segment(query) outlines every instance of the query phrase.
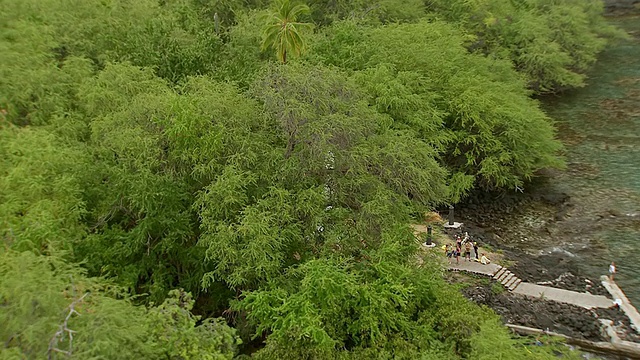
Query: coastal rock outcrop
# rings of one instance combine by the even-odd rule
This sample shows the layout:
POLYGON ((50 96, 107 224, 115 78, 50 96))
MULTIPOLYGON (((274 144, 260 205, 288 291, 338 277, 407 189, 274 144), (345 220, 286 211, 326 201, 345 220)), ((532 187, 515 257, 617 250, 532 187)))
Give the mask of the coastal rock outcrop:
POLYGON ((605 5, 605 9, 607 13, 640 13, 640 0, 604 0, 605 5))

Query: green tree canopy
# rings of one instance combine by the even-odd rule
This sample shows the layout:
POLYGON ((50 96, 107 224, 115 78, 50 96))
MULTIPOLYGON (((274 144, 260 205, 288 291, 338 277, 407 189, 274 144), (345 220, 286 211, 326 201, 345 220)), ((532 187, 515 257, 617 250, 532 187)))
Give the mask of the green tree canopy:
POLYGON ((266 1, 140 0, 4 0, 0 23, 0 253, 0 358, 24 359, 71 352, 71 358, 226 359, 241 354, 267 359, 288 357, 342 359, 458 359, 463 358, 554 359, 558 347, 529 348, 500 325, 497 315, 468 301, 443 280, 441 256, 422 252, 409 224, 427 210, 459 201, 473 189, 512 190, 527 183, 539 169, 562 166, 553 125, 530 95, 583 84, 584 74, 609 33, 594 2, 530 0, 501 3, 482 1, 310 1, 310 7, 282 0, 268 11, 266 1), (299 61, 276 64, 260 48, 274 50, 282 63, 298 55, 299 61), (317 32, 308 31, 312 21, 320 25, 317 32), (74 330, 73 348, 67 329, 74 330))
POLYGON ((585 85, 586 71, 596 60, 596 56, 604 47, 608 38, 619 38, 625 36, 605 21, 601 15, 603 11, 603 2, 599 0, 561 0, 557 1, 541 0, 503 1, 477 0, 473 1, 459 0, 434 0, 429 2, 429 10, 437 16, 459 24, 471 35, 467 41, 467 46, 470 51, 479 53, 492 57, 499 57, 512 61, 516 69, 524 75, 529 87, 539 93, 550 93, 585 85))
POLYGON ((146 309, 132 305, 127 294, 120 289, 100 280, 85 277, 83 272, 53 257, 37 256, 29 252, 8 251, 0 253, 0 291, 2 303, 0 337, 4 344, 0 351, 0 358, 7 359, 71 358, 76 359, 129 359, 134 358, 157 359, 232 359, 239 341, 234 330, 218 319, 207 319, 195 325, 201 319, 190 312, 194 302, 188 293, 176 290, 159 306, 146 309))
POLYGON ((524 83, 508 61, 488 58, 478 54, 469 54, 464 47, 464 37, 451 26, 442 22, 423 22, 415 24, 390 25, 383 27, 363 27, 350 22, 337 23, 327 29, 314 50, 318 61, 331 65, 349 68, 354 72, 354 78, 368 91, 370 104, 393 117, 393 126, 416 135, 439 150, 441 161, 453 173, 450 181, 452 198, 457 199, 473 186, 488 188, 513 188, 530 179, 539 168, 562 166, 555 156, 561 147, 554 137, 554 130, 550 122, 524 87, 524 83))

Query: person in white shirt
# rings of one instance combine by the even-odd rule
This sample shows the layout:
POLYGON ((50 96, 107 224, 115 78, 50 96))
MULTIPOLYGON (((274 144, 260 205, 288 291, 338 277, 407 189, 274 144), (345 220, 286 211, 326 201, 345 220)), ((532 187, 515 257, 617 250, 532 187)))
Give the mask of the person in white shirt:
POLYGON ((481 256, 480 262, 484 265, 490 264, 490 260, 486 257, 485 253, 482 253, 482 258, 481 256))
POLYGON ((616 267, 614 262, 612 262, 609 267, 610 280, 611 278, 612 282, 614 279, 614 275, 616 272, 616 267))

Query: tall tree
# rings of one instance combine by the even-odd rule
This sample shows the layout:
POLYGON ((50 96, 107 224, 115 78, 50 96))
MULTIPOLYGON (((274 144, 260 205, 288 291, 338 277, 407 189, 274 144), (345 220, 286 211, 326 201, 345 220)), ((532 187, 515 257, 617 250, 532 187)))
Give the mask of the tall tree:
POLYGON ((275 49, 277 57, 283 64, 287 62, 287 54, 292 53, 298 57, 305 49, 306 45, 304 38, 301 34, 301 29, 312 29, 312 24, 297 21, 299 16, 310 12, 309 6, 302 4, 296 4, 288 0, 277 0, 274 7, 269 14, 265 15, 265 26, 263 32, 262 49, 263 51, 269 48, 275 49))

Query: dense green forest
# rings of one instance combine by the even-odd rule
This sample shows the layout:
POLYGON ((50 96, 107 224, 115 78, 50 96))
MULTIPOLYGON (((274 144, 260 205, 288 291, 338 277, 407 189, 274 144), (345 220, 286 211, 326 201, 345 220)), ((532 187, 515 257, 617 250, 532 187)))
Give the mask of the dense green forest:
POLYGON ((0 0, 0 238, 0 359, 227 359, 246 356, 268 359, 531 359, 578 358, 561 347, 532 347, 510 335, 493 312, 470 303, 445 281, 439 255, 421 253, 410 227, 426 211, 464 199, 471 191, 514 191, 525 186, 539 169, 564 166, 553 123, 542 111, 534 97, 585 85, 585 72, 608 41, 620 35, 602 19, 602 4, 593 0, 309 0, 306 4, 284 1, 241 0, 0 0))

